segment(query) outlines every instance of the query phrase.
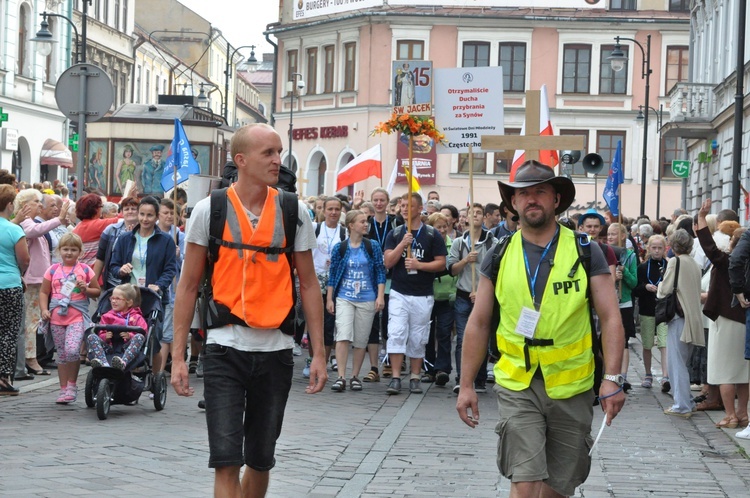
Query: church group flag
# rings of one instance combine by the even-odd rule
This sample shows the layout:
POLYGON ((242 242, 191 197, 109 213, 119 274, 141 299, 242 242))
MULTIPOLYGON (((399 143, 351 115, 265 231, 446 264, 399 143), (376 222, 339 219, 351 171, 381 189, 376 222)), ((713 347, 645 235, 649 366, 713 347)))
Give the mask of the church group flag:
POLYGON ((622 142, 618 141, 614 157, 610 168, 608 177, 602 194, 604 199, 607 204, 612 215, 616 217, 619 216, 619 206, 620 202, 619 195, 619 187, 624 181, 624 174, 622 164, 622 142))
POLYGON ((373 176, 378 178, 382 178, 381 147, 379 143, 353 159, 338 172, 336 189, 337 191, 373 176))
POLYGON ((177 169, 176 180, 177 185, 187 181, 190 174, 200 174, 200 167, 196 159, 193 157, 191 148, 184 129, 180 120, 175 117, 175 130, 173 139, 170 148, 170 153, 166 160, 161 181, 161 186, 165 192, 172 190, 175 186, 175 168, 177 169))

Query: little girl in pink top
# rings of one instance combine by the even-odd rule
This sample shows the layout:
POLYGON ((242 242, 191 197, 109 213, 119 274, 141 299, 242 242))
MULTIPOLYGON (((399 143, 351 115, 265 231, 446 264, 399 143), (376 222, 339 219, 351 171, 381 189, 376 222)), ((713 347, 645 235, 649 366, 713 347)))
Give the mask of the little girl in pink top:
MULTIPOLYGON (((123 350, 122 356, 114 356, 111 363, 112 367, 124 370, 128 363, 132 362, 145 342, 145 334, 130 332, 120 332, 115 339, 115 332, 103 330, 98 335, 90 334, 87 338, 90 353, 93 357, 91 361, 92 367, 109 367, 110 364, 107 359, 107 354, 113 354, 123 350)), ((100 325, 115 325, 139 327, 145 332, 147 328, 147 324, 139 308, 134 306, 140 299, 139 289, 131 284, 123 284, 115 287, 110 298, 112 309, 101 316, 100 325)))
POLYGON ((63 404, 75 402, 77 395, 77 387, 76 383, 80 366, 79 356, 84 333, 91 319, 88 314, 89 297, 98 297, 101 291, 92 268, 78 261, 84 249, 80 237, 72 233, 67 233, 59 239, 58 249, 62 262, 54 264, 45 272, 39 295, 39 304, 42 320, 48 320, 57 352, 58 374, 61 388, 56 403, 63 404))

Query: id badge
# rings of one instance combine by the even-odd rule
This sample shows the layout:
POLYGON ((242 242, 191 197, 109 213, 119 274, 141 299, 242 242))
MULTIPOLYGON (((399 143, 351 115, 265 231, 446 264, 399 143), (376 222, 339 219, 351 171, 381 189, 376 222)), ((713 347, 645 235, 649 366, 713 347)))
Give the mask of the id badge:
POLYGON ((76 281, 66 280, 61 289, 60 292, 64 297, 69 298, 72 294, 76 286, 76 281))
POLYGON ((138 286, 141 287, 145 287, 146 285, 146 281, 145 277, 139 277, 137 280, 138 286))
POLYGON ((529 339, 533 339, 538 322, 540 318, 540 312, 523 306, 515 331, 515 332, 529 339))

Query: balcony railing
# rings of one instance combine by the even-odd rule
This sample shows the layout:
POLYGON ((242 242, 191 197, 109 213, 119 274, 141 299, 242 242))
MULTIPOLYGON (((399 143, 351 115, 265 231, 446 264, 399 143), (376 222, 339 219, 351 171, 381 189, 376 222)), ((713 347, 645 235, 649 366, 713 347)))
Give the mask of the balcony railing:
POLYGON ((707 122, 713 120, 715 105, 714 84, 696 83, 677 83, 669 93, 670 103, 670 121, 675 122, 687 121, 700 122, 707 122))

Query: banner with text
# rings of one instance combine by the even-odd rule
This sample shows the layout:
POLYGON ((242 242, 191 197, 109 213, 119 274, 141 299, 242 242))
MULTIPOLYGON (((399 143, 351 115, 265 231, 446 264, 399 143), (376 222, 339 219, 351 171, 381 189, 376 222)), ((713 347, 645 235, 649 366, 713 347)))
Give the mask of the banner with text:
POLYGON ((471 67, 435 69, 435 124, 445 135, 445 144, 438 144, 437 153, 446 154, 468 153, 470 144, 474 148, 474 152, 481 152, 481 135, 504 135, 503 96, 503 82, 502 67, 471 67))
POLYGON ((396 114, 432 115, 432 62, 420 60, 400 60, 392 62, 393 89, 392 94, 392 112, 396 114))
MULTIPOLYGON (((421 186, 436 184, 436 167, 437 157, 434 141, 425 135, 414 136, 413 144, 412 165, 415 176, 421 186)), ((408 168, 409 157, 408 148, 408 137, 403 134, 399 134, 399 139, 397 147, 397 173, 396 184, 407 184, 404 168, 408 168)))
POLYGON ((294 6, 294 20, 301 20, 320 16, 336 14, 373 7, 379 7, 384 5, 384 0, 298 0, 293 2, 294 6))
MULTIPOLYGON (((439 4, 442 8, 458 7, 462 8, 483 7, 512 8, 516 9, 531 8, 554 9, 606 9, 606 4, 605 0, 566 0, 562 1, 544 0, 442 0, 439 4)), ((435 0, 388 0, 388 5, 392 7, 401 5, 412 6, 417 6, 421 5, 432 6, 436 5, 435 0)))

